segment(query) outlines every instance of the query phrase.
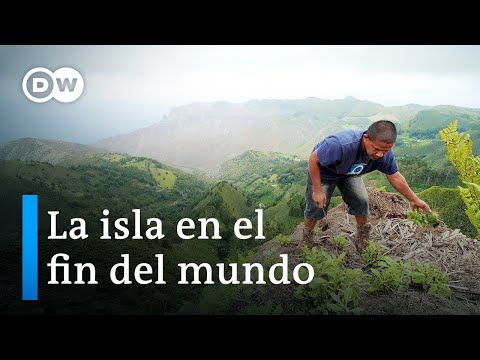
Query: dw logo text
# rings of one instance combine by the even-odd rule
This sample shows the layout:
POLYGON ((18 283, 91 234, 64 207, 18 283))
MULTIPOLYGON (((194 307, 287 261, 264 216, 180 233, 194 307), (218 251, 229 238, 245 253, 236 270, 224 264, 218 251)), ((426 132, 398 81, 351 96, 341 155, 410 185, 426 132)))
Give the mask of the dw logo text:
POLYGON ((54 72, 42 67, 37 67, 28 71, 25 75, 22 82, 22 89, 27 98, 34 102, 39 103, 46 102, 53 98, 60 102, 69 103, 78 99, 82 93, 84 88, 84 82, 82 77, 79 72, 72 68, 67 67, 59 68, 54 72))

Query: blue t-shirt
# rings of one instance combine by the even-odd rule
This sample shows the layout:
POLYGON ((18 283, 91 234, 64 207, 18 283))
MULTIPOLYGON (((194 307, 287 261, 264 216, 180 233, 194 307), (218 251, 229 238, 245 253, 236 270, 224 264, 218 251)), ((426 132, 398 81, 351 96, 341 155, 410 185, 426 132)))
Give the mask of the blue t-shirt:
POLYGON ((372 171, 377 170, 389 175, 396 173, 398 169, 395 159, 394 153, 390 150, 383 157, 376 160, 370 159, 368 155, 362 148, 361 143, 362 137, 365 132, 364 130, 342 130, 331 135, 322 140, 313 148, 312 152, 316 151, 321 167, 321 178, 322 182, 332 182, 349 176, 362 175, 372 171))

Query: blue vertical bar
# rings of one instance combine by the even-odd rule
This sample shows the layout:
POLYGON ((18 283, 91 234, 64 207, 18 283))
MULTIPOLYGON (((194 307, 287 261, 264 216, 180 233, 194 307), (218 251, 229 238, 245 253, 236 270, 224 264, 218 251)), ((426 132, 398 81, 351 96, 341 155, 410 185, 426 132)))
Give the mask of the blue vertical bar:
POLYGON ((22 198, 22 300, 38 300, 38 195, 23 195, 22 198))

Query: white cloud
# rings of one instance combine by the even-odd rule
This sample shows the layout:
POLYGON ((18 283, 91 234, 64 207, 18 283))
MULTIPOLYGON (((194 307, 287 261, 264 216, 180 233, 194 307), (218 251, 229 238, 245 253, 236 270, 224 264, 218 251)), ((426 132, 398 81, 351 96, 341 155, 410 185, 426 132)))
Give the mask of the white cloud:
POLYGON ((19 78, 34 64, 55 68, 67 64, 80 70, 84 76, 86 85, 85 96, 88 101, 97 102, 103 101, 134 104, 172 106, 201 101, 229 101, 238 102, 253 99, 270 98, 289 99, 311 97, 334 99, 351 95, 361 99, 375 101, 388 105, 399 105, 412 102, 430 105, 445 103, 461 106, 480 107, 480 64, 477 60, 480 55, 480 46, 240 46, 73 46, 0 47, 1 69, 0 93, 6 97, 11 91, 18 92, 19 78))
POLYGON ((84 74, 89 96, 97 101, 106 100, 127 101, 146 104, 157 103, 177 105, 201 101, 230 101, 237 102, 260 98, 279 99, 290 99, 310 97, 333 99, 351 95, 361 99, 380 102, 385 105, 400 105, 410 103, 417 103, 429 105, 450 104, 461 106, 480 107, 479 88, 480 74, 451 74, 439 75, 424 73, 391 73, 359 72, 351 68, 317 66, 310 64, 303 66, 295 66, 282 64, 260 72, 247 71, 243 69, 236 71, 230 71, 223 69, 204 71, 156 69, 152 71, 146 69, 141 75, 116 73, 112 74, 88 73, 84 74))

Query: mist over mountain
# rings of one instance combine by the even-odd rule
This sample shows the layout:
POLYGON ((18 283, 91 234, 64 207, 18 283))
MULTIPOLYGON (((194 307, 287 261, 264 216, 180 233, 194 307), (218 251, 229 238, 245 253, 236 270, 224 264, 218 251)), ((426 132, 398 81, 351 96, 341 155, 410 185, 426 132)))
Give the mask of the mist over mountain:
POLYGON ((315 143, 334 131, 346 128, 365 128, 373 121, 380 119, 387 119, 400 123, 409 122, 420 110, 428 108, 420 105, 400 107, 386 107, 380 104, 359 100, 353 97, 336 100, 326 100, 315 98, 309 98, 298 100, 254 100, 243 103, 216 102, 212 103, 197 103, 173 109, 163 120, 151 126, 137 130, 131 133, 101 140, 93 145, 110 150, 150 157, 174 166, 192 168, 209 169, 248 150, 271 151, 306 157, 315 143))

